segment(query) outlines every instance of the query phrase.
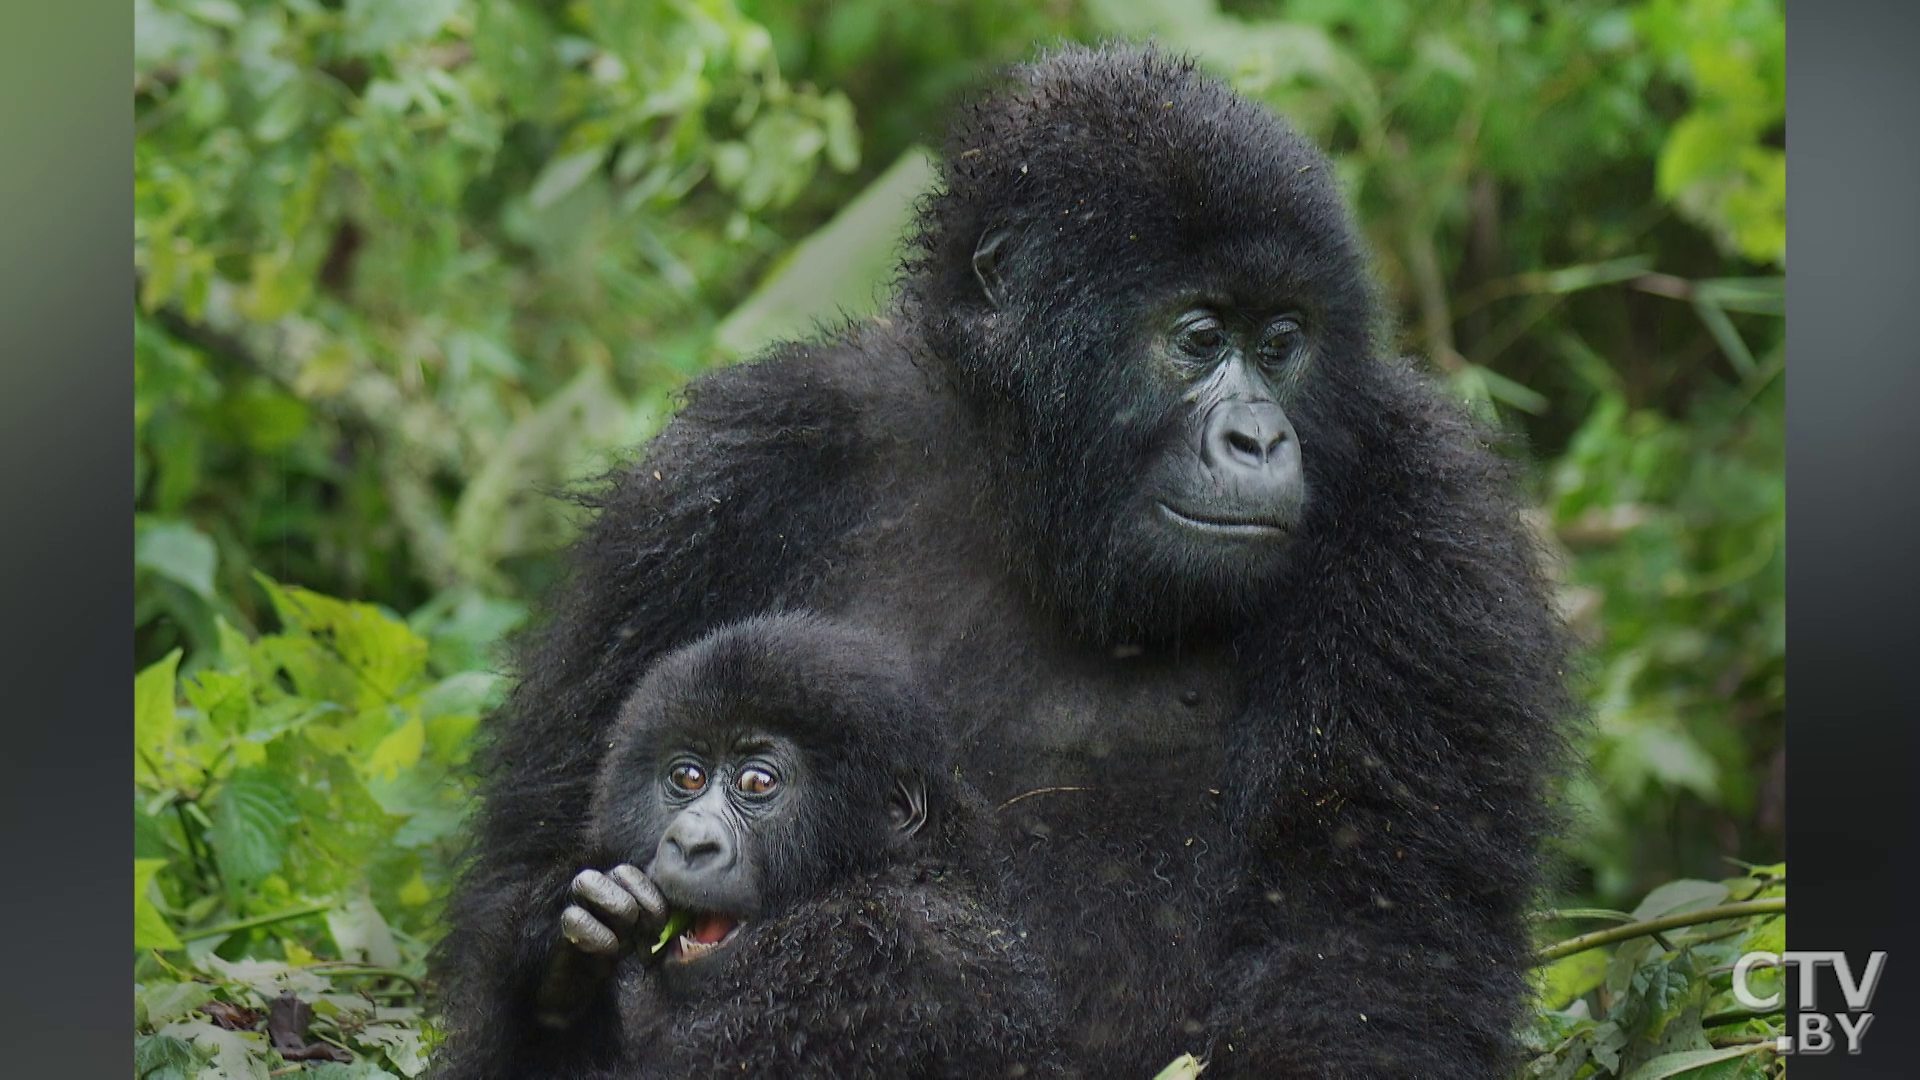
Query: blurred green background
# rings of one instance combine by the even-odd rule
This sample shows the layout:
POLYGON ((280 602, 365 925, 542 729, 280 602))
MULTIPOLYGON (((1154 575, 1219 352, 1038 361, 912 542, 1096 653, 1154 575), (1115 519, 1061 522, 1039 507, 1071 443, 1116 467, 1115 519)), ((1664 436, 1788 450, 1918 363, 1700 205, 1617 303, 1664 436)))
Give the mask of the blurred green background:
MULTIPOLYGON (((686 381, 778 338, 878 309, 945 115, 1006 65, 1058 40, 1152 39, 1184 52, 1286 115, 1332 152, 1403 328, 1398 348, 1421 357, 1528 455, 1541 532, 1557 550, 1564 611, 1587 648, 1580 682, 1594 710, 1585 768, 1564 786, 1577 826, 1560 839, 1565 902, 1621 909, 1661 882, 1781 859, 1784 821, 1783 425, 1784 35, 1780 0, 1236 0, 845 0, 136 0, 135 412, 136 872, 136 975, 154 986, 198 963, 160 1006, 136 999, 141 1030, 192 1014, 211 963, 228 986, 285 986, 289 966, 340 961, 414 977, 447 886, 471 730, 500 689, 491 651, 549 579, 575 520, 551 493, 603 469, 660 428, 686 381)), ((418 1063, 418 1017, 357 1022, 354 1046, 395 1072, 418 1063)), ((145 1074, 190 1067, 150 1037, 145 1074)), ((195 1061, 239 1050, 202 1031, 195 1061)))

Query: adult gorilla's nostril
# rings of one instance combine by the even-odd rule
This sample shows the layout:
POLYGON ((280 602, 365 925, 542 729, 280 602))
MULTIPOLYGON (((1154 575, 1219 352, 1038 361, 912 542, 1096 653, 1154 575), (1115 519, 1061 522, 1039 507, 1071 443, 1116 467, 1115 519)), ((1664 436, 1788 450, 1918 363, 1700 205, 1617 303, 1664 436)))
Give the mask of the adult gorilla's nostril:
POLYGON ((1285 414, 1278 406, 1270 403, 1229 402, 1222 405, 1208 418, 1204 449, 1207 460, 1214 465, 1228 465, 1259 470, 1271 466, 1278 448, 1287 441, 1291 433, 1285 414))

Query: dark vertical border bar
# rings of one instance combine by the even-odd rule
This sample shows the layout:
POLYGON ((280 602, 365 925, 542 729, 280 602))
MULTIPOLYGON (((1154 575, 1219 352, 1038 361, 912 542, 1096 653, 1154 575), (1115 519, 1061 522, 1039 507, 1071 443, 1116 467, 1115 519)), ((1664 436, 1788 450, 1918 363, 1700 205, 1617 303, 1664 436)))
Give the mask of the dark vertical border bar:
MULTIPOLYGON (((1788 284, 1788 503, 1790 948, 1846 951, 1859 971, 1871 949, 1890 952, 1861 1056, 1795 1057, 1789 1070, 1796 1078, 1920 1076, 1920 1048, 1911 1037, 1920 1020, 1920 878, 1915 831, 1920 819, 1920 485, 1920 6, 1901 0, 1798 2, 1788 4, 1789 279, 1788 284)), ((1830 972, 1821 981, 1821 1009, 1840 1007, 1830 972)))
POLYGON ((0 1071, 11 1076, 126 1076, 131 1054, 130 944, 131 590, 131 147, 132 5, 123 0, 65 0, 57 3, 0 3, 0 628, 0 828, 6 833, 0 865, 0 927, 4 927, 8 977, 0 983, 0 1071))

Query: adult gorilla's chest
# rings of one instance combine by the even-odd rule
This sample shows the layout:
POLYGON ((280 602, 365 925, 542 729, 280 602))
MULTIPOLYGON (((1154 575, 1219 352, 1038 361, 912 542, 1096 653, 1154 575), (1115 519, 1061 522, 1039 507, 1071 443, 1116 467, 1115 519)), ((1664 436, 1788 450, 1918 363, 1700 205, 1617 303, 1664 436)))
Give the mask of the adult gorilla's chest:
POLYGON ((1228 782, 1227 733, 1245 695, 1223 642, 1191 641, 1153 646, 1096 645, 1072 638, 1014 580, 975 524, 925 499, 902 511, 875 513, 844 564, 842 616, 885 629, 908 645, 931 697, 948 715, 964 780, 984 794, 1018 916, 1032 943, 1048 953, 1068 1014, 1082 1019, 1080 1056, 1088 1065, 1174 1055, 1191 1045, 1210 998, 1210 975, 1218 967, 1220 901, 1233 889, 1236 860, 1228 848, 1220 791, 1228 782))

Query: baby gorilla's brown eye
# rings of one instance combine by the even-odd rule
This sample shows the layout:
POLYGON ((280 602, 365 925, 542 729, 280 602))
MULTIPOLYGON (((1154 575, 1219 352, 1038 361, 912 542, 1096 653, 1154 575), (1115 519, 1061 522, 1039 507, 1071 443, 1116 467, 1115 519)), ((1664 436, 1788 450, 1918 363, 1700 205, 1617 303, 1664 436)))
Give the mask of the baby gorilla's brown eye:
POLYGON ((698 792, 706 786, 707 776, 700 766, 689 763, 683 763, 673 767, 669 773, 669 781, 676 787, 687 792, 698 792))
POLYGON ((741 770, 736 780, 736 788, 743 793, 751 795, 763 795, 769 793, 779 782, 770 770, 755 766, 741 770))

